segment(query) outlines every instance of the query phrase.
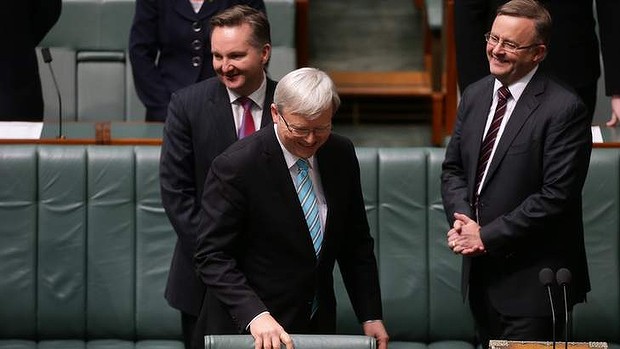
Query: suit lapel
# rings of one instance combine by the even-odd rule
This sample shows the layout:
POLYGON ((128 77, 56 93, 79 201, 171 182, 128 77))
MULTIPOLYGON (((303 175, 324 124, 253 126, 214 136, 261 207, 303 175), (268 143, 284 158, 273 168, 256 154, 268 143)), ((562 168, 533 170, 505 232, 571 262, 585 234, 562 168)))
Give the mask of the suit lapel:
POLYGON ((270 107, 273 100, 273 97, 276 84, 273 80, 267 78, 267 86, 266 90, 264 103, 263 108, 263 113, 261 121, 260 129, 268 125, 272 124, 272 118, 270 110, 270 107))
POLYGON ((538 95, 544 92, 545 86, 545 81, 538 71, 527 86, 516 105, 506 125, 503 133, 500 139, 490 165, 486 177, 486 181, 491 180, 511 145, 519 133, 525 123, 527 122, 539 105, 538 95))
MULTIPOLYGON (((476 178, 476 173, 478 164, 478 160, 483 139, 484 131, 492 103, 493 97, 493 88, 495 79, 491 76, 486 83, 486 85, 482 90, 482 95, 479 97, 474 95, 473 108, 472 133, 473 137, 470 138, 470 144, 466 145, 466 148, 472 150, 471 158, 476 160, 471 162, 467 170, 468 171, 467 178, 476 178)), ((474 192, 475 181, 469 181, 469 197, 473 197, 474 192)))
POLYGON ((291 233, 286 239, 294 239, 293 246, 299 246, 301 253, 305 254, 309 257, 314 258, 315 254, 310 235, 298 197, 296 192, 295 187, 281 149, 276 137, 274 128, 271 127, 265 130, 266 132, 263 138, 263 144, 262 159, 265 164, 267 173, 264 178, 267 178, 271 184, 268 188, 275 188, 277 194, 281 199, 282 205, 276 205, 282 210, 281 215, 284 217, 292 217, 291 221, 295 222, 296 226, 291 233))
MULTIPOLYGON (((198 19, 197 15, 194 11, 190 2, 191 1, 185 0, 174 0, 174 2, 173 6, 176 12, 177 12, 182 16, 186 18, 191 21, 194 21, 198 19)), ((203 6, 204 8, 204 3, 203 6)))
POLYGON ((227 91, 223 84, 219 83, 216 88, 218 89, 212 95, 210 101, 210 105, 205 108, 203 112, 204 117, 214 117, 218 119, 215 122, 215 126, 222 137, 225 137, 226 144, 233 144, 237 139, 237 135, 231 106, 227 91), (212 111, 213 115, 209 115, 212 111))

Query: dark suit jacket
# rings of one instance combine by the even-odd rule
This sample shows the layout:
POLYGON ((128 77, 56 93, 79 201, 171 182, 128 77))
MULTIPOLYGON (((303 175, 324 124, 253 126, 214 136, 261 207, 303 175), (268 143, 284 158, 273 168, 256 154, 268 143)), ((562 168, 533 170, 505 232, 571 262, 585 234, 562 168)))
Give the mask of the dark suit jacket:
POLYGON ((246 4, 263 11, 265 7, 263 0, 229 0, 205 1, 199 12, 195 13, 189 0, 137 0, 133 23, 130 34, 129 50, 136 90, 139 97, 147 109, 146 121, 164 121, 169 100, 172 93, 179 89, 214 75, 211 56, 209 20, 216 14, 237 4, 246 4))
MULTIPOLYGON (((588 107, 593 109, 596 102, 596 94, 597 80, 600 75, 599 52, 599 44, 596 34, 592 0, 542 0, 552 16, 553 24, 548 55, 541 65, 542 69, 556 76, 576 90, 588 107)), ((457 0, 455 4, 455 35, 459 84, 462 91, 471 84, 489 74, 489 67, 485 51, 486 44, 482 34, 489 31, 498 6, 508 0, 457 0)), ((605 72, 606 95, 620 94, 620 48, 617 43, 620 42, 620 29, 615 18, 620 11, 620 0, 596 0, 598 24, 600 28, 600 35, 605 72)))
MULTIPOLYGON (((480 194, 479 217, 482 239, 488 253, 479 257, 465 257, 463 264, 463 295, 467 294, 467 288, 473 277, 487 285, 492 303, 501 314, 525 317, 551 315, 546 289, 539 283, 538 274, 542 268, 549 267, 554 270, 564 267, 572 271, 573 279, 570 288, 570 305, 584 300, 590 288, 584 244, 581 203, 581 191, 588 170, 591 145, 590 123, 584 106, 576 96, 538 71, 527 86, 517 103, 500 139, 480 194)), ((482 136, 492 100, 494 78, 490 76, 470 86, 463 95, 459 108, 455 130, 447 149, 442 171, 442 198, 448 220, 452 227, 454 211, 474 217, 473 201, 475 176, 482 136)), ((562 304, 560 297, 555 304, 562 304)))
MULTIPOLYGON (((196 274, 192 259, 194 254, 199 217, 200 204, 205 178, 213 159, 237 140, 237 136, 231 107, 226 88, 214 77, 181 90, 172 96, 169 112, 164 129, 160 166, 160 179, 162 203, 178 237, 170 269, 165 296, 171 306, 189 314, 198 315, 204 294, 204 286, 196 274)), ((276 83, 268 78, 261 127, 271 124, 270 108, 276 83)))
POLYGON ((45 36, 59 18, 61 10, 61 0, 22 0, 18 1, 0 1, 0 33, 3 33, 3 40, 0 50, 0 121, 43 121, 43 103, 40 79, 35 48, 45 36))
POLYGON ((382 318, 377 269, 361 191, 359 166, 352 142, 333 133, 316 154, 328 212, 321 255, 317 260, 300 204, 273 127, 268 127, 236 143, 214 160, 206 182, 202 205, 204 211, 195 259, 198 270, 208 289, 196 331, 196 335, 236 333, 244 332, 249 323, 257 314, 267 310, 289 333, 331 333, 335 331, 335 300, 332 272, 337 260, 359 321, 382 318), (316 313, 315 329, 310 326, 311 305, 316 293, 320 310, 316 313))

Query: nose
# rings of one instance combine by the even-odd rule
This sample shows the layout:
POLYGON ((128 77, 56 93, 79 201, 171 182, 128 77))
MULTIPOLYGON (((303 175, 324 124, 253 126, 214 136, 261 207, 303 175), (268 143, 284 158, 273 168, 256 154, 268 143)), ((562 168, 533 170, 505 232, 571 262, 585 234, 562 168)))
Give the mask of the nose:
POLYGON ((316 138, 316 136, 314 130, 312 130, 308 135, 304 137, 304 141, 309 144, 313 144, 315 142, 316 138))
POLYGON ((234 68, 234 67, 228 59, 224 58, 223 60, 222 58, 222 63, 221 68, 223 72, 228 72, 233 70, 234 68))
POLYGON ((503 43, 504 42, 500 41, 494 46, 493 45, 492 52, 494 55, 498 55, 505 52, 504 48, 503 43))

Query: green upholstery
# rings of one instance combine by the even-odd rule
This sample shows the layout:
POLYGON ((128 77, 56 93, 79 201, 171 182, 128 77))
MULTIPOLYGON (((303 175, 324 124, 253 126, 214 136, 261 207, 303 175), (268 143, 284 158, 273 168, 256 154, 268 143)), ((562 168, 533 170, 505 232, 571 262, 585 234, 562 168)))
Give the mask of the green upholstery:
MULTIPOLYGON (((333 335, 290 335, 296 349, 323 349, 327 348, 350 349, 376 349, 376 343, 372 337, 361 336, 333 335)), ((205 349, 254 349, 254 341, 251 335, 231 335, 221 336, 205 336, 205 349)))
MULTIPOLYGON (((15 348, 111 348, 182 348, 179 314, 165 303, 163 294, 175 236, 161 206, 158 181, 159 147, 69 146, 0 145, 0 276, 0 349, 15 348)), ((473 349, 474 322, 460 295, 460 258, 452 254, 444 243, 447 226, 441 202, 439 177, 445 149, 437 148, 357 148, 364 197, 371 233, 375 238, 386 325, 391 337, 390 349, 473 349)), ((584 192, 584 216, 586 243, 593 291, 588 295, 588 303, 577 305, 574 311, 573 333, 575 341, 608 341, 612 349, 620 348, 620 149, 594 149, 584 192)), ((336 288, 338 299, 338 334, 359 335, 361 331, 348 300, 341 278, 336 275, 336 288)))
MULTIPOLYGON (((130 30, 134 12, 135 0, 64 0, 60 19, 40 44, 41 47, 51 47, 53 59, 52 65, 61 91, 63 120, 72 121, 92 121, 105 120, 138 121, 144 120, 145 109, 136 94, 127 50, 130 30)), ((271 77, 277 80, 290 71, 296 68, 295 29, 295 17, 296 13, 295 0, 264 0, 271 26, 273 47, 272 58, 268 70, 271 77)), ((58 101, 51 74, 39 54, 39 62, 45 108, 44 120, 56 121, 58 117, 58 101)))
POLYGON ((0 188, 0 270, 6 277, 0 278, 0 348, 31 347, 35 341, 40 341, 38 348, 83 348, 87 340, 89 348, 132 348, 142 345, 149 348, 181 348, 179 314, 165 304, 163 292, 175 237, 160 203, 158 176, 159 147, 3 146, 0 150, 0 175, 3 179, 0 188))

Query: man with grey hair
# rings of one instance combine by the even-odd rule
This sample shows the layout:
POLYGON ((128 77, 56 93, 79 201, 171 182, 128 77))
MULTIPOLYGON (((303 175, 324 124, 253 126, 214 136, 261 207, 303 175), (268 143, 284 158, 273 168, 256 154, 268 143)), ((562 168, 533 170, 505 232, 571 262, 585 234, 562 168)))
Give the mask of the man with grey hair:
MULTIPOLYGON (((206 180, 202 203, 203 208, 195 260, 198 272, 207 288, 196 332, 203 334, 228 334, 250 332, 255 339, 255 348, 279 348, 281 343, 291 349, 293 344, 288 333, 325 334, 334 333, 336 329, 336 306, 332 273, 337 260, 354 309, 366 335, 375 337, 381 349, 387 348, 388 336, 382 322, 382 310, 377 268, 362 196, 359 165, 353 145, 348 139, 331 133, 332 116, 341 104, 333 83, 324 72, 311 68, 302 68, 287 74, 276 87, 271 113, 274 126, 265 128, 234 144, 214 160, 206 180)), ((198 347, 203 342, 200 334, 195 342, 198 347)))

